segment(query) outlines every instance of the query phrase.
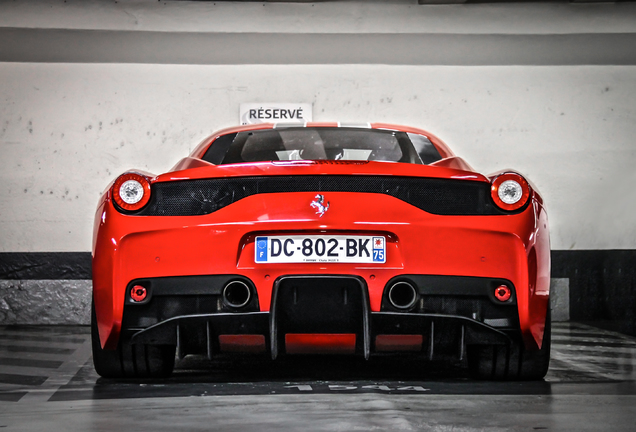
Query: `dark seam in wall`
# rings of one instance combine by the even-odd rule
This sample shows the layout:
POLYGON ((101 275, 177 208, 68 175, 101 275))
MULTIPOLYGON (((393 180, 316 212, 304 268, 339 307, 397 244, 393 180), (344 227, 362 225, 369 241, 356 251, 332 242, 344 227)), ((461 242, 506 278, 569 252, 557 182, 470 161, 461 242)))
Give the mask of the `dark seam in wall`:
POLYGON ((543 65, 636 65, 636 33, 518 34, 363 33, 222 33, 46 29, 10 28, 0 28, 0 62, 96 63, 185 64, 209 65, 283 64, 356 64, 477 66, 543 65))
POLYGON ((46 280, 64 279, 69 280, 74 280, 91 279, 91 252, 6 252, 0 254, 0 279, 19 280, 27 280, 31 279, 46 280))

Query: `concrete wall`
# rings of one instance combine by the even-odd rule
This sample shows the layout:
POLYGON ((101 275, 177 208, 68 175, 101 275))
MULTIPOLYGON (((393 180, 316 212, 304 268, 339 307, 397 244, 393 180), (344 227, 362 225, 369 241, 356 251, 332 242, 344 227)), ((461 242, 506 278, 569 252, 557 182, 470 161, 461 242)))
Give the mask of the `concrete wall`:
POLYGON ((4 164, 0 176, 0 251, 90 251, 92 219, 98 195, 112 178, 128 168, 142 168, 158 174, 168 169, 213 130, 238 123, 238 107, 241 102, 285 101, 314 103, 314 120, 385 121, 426 127, 447 141, 454 150, 485 174, 508 166, 521 170, 540 188, 548 205, 554 249, 603 249, 636 248, 636 224, 632 223, 636 202, 636 144, 636 66, 505 67, 391 66, 384 65, 196 66, 158 65, 0 63, 0 157, 4 164))

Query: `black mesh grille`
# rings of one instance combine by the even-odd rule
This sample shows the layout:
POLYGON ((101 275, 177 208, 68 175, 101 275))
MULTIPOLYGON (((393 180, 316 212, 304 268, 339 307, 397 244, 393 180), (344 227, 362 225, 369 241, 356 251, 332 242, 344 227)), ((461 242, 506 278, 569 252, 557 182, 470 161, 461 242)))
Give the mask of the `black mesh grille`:
POLYGON ((263 193, 298 192, 354 192, 379 193, 392 196, 430 213, 442 215, 481 215, 504 214, 490 202, 490 184, 482 182, 428 178, 366 176, 324 176, 276 176, 189 180, 154 183, 152 187, 151 200, 145 208, 133 214, 148 216, 184 216, 209 214, 248 196, 263 193))

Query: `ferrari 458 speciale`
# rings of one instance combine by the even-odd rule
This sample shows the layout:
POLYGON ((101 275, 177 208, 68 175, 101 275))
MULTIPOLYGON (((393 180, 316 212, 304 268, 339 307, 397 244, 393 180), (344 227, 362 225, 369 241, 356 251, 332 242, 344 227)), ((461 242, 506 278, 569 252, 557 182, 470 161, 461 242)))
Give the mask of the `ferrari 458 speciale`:
POLYGON ((225 129, 208 137, 167 173, 156 175, 138 170, 127 171, 114 180, 99 201, 94 224, 92 340, 95 370, 104 377, 156 377, 171 374, 177 357, 188 355, 259 354, 269 359, 302 354, 336 354, 367 357, 386 354, 413 354, 429 360, 451 355, 465 361, 472 376, 484 379, 540 379, 547 373, 550 351, 549 279, 550 275, 549 231, 544 203, 536 188, 517 171, 505 170, 487 175, 479 174, 430 132, 415 128, 383 124, 308 123, 304 125, 262 124, 225 129))

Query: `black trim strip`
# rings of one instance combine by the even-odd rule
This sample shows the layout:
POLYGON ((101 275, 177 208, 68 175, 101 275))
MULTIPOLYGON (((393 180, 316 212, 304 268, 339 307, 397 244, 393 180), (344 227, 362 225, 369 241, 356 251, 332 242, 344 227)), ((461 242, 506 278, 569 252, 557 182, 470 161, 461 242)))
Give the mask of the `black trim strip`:
POLYGON ((286 175, 284 176, 270 176, 215 178, 159 182, 153 183, 151 187, 151 197, 147 205, 138 211, 125 211, 115 206, 122 213, 137 216, 193 216, 210 214, 247 197, 260 194, 304 192, 335 192, 374 193, 388 195, 429 213, 440 215, 472 216, 517 214, 525 211, 529 204, 530 200, 517 210, 505 211, 495 206, 490 195, 490 186, 489 182, 421 177, 411 177, 368 175, 286 175))
POLYGON ((11 280, 76 280, 91 279, 92 272, 91 269, 92 261, 90 252, 5 252, 0 254, 0 279, 11 280))
POLYGON ((390 34, 370 33, 307 33, 299 34, 277 33, 215 33, 21 28, 0 28, 0 62, 94 63, 187 64, 375 64, 398 65, 450 65, 469 66, 492 65, 636 65, 636 33, 527 34, 484 34, 394 33, 390 34))

